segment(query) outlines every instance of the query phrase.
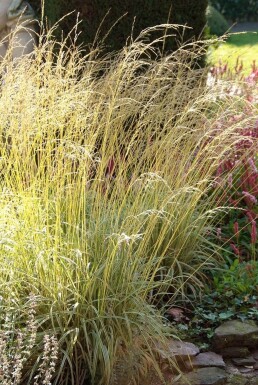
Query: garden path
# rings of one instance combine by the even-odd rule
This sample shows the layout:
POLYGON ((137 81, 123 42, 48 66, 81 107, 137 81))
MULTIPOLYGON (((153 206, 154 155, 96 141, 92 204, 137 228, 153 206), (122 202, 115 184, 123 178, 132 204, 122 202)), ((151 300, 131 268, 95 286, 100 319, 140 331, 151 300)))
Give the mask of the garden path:
POLYGON ((237 23, 232 27, 233 28, 229 31, 234 33, 237 32, 258 32, 258 22, 245 22, 243 23, 237 23))

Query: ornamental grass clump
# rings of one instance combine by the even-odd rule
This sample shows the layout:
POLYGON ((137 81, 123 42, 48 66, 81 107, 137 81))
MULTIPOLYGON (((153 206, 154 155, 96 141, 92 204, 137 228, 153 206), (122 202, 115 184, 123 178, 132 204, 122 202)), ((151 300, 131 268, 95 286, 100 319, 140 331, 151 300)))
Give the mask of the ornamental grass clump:
MULTIPOLYGON (((74 47, 68 49, 65 41, 59 44, 52 39, 51 32, 46 36, 40 36, 34 60, 24 58, 14 65, 6 59, 1 65, 0 122, 1 185, 0 194, 0 280, 1 294, 7 301, 13 299, 9 311, 19 310, 30 292, 36 293, 37 305, 34 318, 40 323, 37 332, 37 352, 46 344, 48 352, 52 334, 58 339, 59 353, 51 383, 58 385, 109 384, 135 382, 152 367, 160 374, 154 347, 158 344, 165 344, 167 336, 172 336, 163 325, 162 306, 186 298, 189 293, 197 294, 204 281, 204 270, 214 265, 219 256, 208 236, 213 229, 214 214, 223 208, 213 209, 216 195, 213 191, 215 173, 223 158, 232 151, 232 144, 242 140, 238 121, 220 129, 216 124, 223 111, 242 108, 246 101, 216 98, 217 88, 206 88, 206 73, 194 65, 197 57, 203 55, 204 47, 199 44, 182 46, 179 50, 166 57, 159 58, 155 43, 148 42, 148 29, 141 36, 114 56, 98 57, 98 50, 85 57, 81 51, 74 47)), ((34 351, 27 363, 24 382, 29 385, 38 380, 47 363, 39 365, 34 351)))

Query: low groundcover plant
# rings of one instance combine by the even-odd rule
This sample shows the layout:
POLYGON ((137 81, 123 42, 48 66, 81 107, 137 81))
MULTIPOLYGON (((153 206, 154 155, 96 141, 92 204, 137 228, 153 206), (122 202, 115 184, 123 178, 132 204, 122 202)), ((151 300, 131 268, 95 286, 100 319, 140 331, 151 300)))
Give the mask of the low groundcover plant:
POLYGON ((58 342, 55 336, 45 334, 43 341, 42 352, 38 352, 37 341, 37 323, 35 318, 36 310, 36 298, 31 293, 22 311, 14 311, 14 307, 6 305, 1 297, 1 320, 2 322, 0 332, 0 380, 2 385, 18 385, 22 383, 24 373, 28 364, 27 360, 30 360, 32 355, 37 353, 36 368, 36 374, 33 378, 33 385, 45 384, 49 384, 54 373, 58 357, 58 342), (26 320, 21 322, 24 315, 26 320), (24 311, 25 315, 22 314, 24 311))

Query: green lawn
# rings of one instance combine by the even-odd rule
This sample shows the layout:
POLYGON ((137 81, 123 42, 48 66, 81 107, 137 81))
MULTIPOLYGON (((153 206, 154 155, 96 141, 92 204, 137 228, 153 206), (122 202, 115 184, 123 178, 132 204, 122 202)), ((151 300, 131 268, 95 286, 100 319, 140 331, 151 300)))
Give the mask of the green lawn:
POLYGON ((255 59, 258 66, 258 32, 244 32, 231 35, 225 42, 221 43, 218 48, 211 48, 210 53, 208 58, 210 63, 216 65, 220 60, 223 64, 227 63, 231 69, 234 69, 237 59, 238 58, 243 61, 244 69, 244 73, 250 73, 250 69, 253 62, 255 59))

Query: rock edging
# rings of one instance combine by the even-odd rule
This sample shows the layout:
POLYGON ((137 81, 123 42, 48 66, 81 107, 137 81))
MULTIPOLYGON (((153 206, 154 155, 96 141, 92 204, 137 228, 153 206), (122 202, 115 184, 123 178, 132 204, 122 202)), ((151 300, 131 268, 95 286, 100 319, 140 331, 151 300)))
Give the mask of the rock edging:
POLYGON ((218 327, 215 331, 213 342, 213 347, 215 351, 200 353, 198 347, 191 343, 174 340, 169 342, 166 352, 159 352, 161 359, 171 359, 175 361, 184 375, 179 379, 175 376, 172 381, 166 383, 170 385, 185 385, 189 384, 194 385, 258 385, 258 325, 254 322, 242 322, 237 319, 232 321, 227 321, 218 327))

